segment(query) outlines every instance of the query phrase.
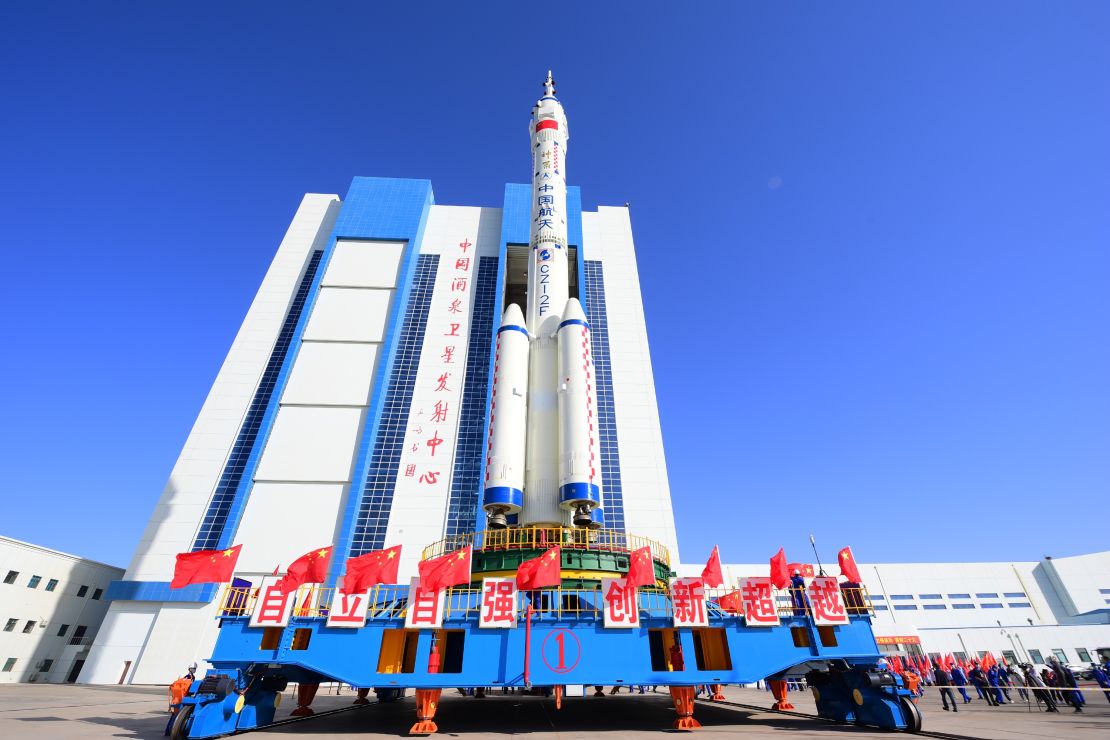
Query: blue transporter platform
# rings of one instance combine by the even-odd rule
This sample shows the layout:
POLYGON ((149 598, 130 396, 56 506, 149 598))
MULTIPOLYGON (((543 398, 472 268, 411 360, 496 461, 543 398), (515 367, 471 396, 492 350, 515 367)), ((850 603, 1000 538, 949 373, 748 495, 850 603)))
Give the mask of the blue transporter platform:
POLYGON ((681 729, 693 729, 693 686, 770 680, 779 708, 788 709, 784 680, 805 677, 814 690, 820 717, 906 731, 920 730, 920 717, 898 678, 879 666, 880 654, 870 625, 871 607, 863 591, 837 593, 838 624, 826 624, 829 594, 765 590, 761 615, 749 589, 706 589, 693 579, 676 579, 645 588, 626 588, 622 578, 603 578, 598 586, 547 589, 517 592, 510 577, 477 577, 482 585, 452 588, 427 596, 414 585, 378 585, 356 599, 333 589, 304 587, 271 604, 272 626, 266 625, 268 588, 225 591, 219 636, 211 661, 215 669, 192 689, 174 729, 174 737, 204 738, 261 727, 274 721, 281 691, 292 681, 300 685, 295 714, 309 714, 315 685, 338 680, 388 700, 416 688, 418 721, 412 732, 435 732, 434 707, 442 688, 551 687, 560 700, 565 686, 671 686, 681 729))

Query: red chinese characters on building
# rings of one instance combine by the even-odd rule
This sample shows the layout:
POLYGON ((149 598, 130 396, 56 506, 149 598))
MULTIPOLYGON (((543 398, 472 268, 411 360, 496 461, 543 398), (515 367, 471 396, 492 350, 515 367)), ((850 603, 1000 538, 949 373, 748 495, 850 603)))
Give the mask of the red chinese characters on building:
POLYGON ((839 586, 835 577, 820 576, 813 579, 808 588, 808 592, 815 624, 824 626, 828 625, 847 624, 849 621, 846 609, 842 601, 839 586))
POLYGON ((780 624, 772 589, 770 577, 751 577, 742 580, 740 592, 743 600, 745 620, 748 626, 771 626, 780 624))
POLYGON ((262 580, 250 622, 250 627, 283 627, 287 625, 296 599, 296 593, 295 589, 282 595, 277 585, 281 577, 267 577, 262 580))
POLYGON ((510 578, 487 578, 483 580, 479 624, 479 628, 511 628, 516 626, 517 620, 517 592, 515 580, 510 578))
POLYGON ((337 588, 327 615, 327 627, 360 628, 364 626, 366 621, 369 596, 364 592, 349 594, 337 588))
POLYGON ((708 627, 708 617, 704 584, 700 578, 681 578, 671 581, 671 597, 674 623, 674 627, 708 627))
POLYGON ((419 577, 411 578, 408 596, 408 606, 406 611, 405 624, 406 628, 432 628, 437 629, 442 626, 444 608, 445 592, 441 590, 433 593, 429 592, 422 592, 419 587, 419 577))
POLYGON ((626 578, 608 578, 602 580, 602 604, 604 611, 604 627, 609 628, 625 628, 638 627, 640 623, 636 587, 628 587, 626 578))

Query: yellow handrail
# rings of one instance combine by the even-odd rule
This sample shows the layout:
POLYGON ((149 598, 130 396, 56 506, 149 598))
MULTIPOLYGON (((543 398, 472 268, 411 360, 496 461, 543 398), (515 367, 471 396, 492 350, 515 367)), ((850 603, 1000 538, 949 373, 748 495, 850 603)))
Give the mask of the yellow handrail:
POLYGON ((476 551, 495 551, 544 549, 559 545, 568 550, 579 550, 626 553, 645 547, 650 547, 653 559, 669 567, 671 563, 668 549, 663 544, 645 537, 629 534, 622 530, 602 529, 590 530, 581 528, 559 527, 526 526, 501 529, 490 529, 447 537, 424 548, 422 555, 423 561, 470 546, 476 551))

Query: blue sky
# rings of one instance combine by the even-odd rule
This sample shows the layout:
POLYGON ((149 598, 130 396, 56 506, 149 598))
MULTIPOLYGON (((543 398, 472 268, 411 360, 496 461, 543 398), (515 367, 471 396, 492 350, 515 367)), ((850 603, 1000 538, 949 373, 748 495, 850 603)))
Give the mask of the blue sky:
POLYGON ((764 561, 782 544, 792 559, 804 558, 813 531, 828 562, 847 543, 862 561, 1037 559, 1104 549, 1110 482, 1110 94, 1110 4, 1009 2, 627 4, 561 2, 549 21, 536 3, 422 4, 318 3, 5 3, 0 8, 1 233, 6 350, 1 365, 0 475, 6 503, 0 533, 125 565, 273 253, 303 192, 344 193, 352 175, 430 177, 440 204, 499 205, 504 182, 527 180, 527 115, 546 69, 553 68, 571 124, 568 172, 588 208, 630 202, 683 560, 699 560, 718 542, 726 562, 764 561))

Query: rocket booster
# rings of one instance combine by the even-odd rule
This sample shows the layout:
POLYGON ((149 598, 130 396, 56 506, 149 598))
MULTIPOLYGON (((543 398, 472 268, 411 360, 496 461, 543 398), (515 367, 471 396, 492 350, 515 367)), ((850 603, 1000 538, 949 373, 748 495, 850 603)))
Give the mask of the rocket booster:
POLYGON ((506 526, 505 515, 520 512, 523 501, 529 360, 529 337, 518 305, 510 304, 506 309, 496 337, 494 367, 486 461, 483 504, 491 515, 491 524, 501 527, 506 526))

